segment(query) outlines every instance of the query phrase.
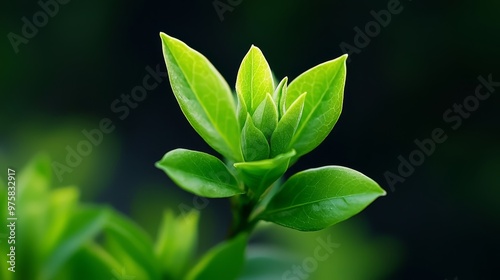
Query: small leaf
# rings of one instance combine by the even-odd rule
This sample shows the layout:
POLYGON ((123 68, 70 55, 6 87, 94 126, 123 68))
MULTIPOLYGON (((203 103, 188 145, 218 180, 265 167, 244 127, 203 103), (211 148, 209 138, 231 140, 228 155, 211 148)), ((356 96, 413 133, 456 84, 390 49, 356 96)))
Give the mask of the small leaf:
POLYGON ((240 93, 237 93, 237 98, 238 102, 237 111, 238 121, 241 128, 243 128, 245 124, 248 113, 248 109, 245 102, 244 98, 242 97, 240 93))
POLYGON ((276 223, 283 226, 303 231, 309 231, 320 230, 347 219, 361 211, 378 197, 385 195, 385 192, 376 182, 359 172, 345 167, 335 166, 327 166, 321 168, 311 169, 297 173, 284 183, 281 189, 272 199, 265 210, 259 217, 264 220, 276 223))
POLYGON ((205 254, 192 270, 190 272, 186 278, 188 280, 205 280, 209 279, 226 280, 233 280, 238 278, 242 271, 244 264, 244 257, 247 240, 247 237, 244 233, 235 238, 218 245, 205 254))
POLYGON ((244 156, 245 161, 253 161, 265 159, 269 157, 270 148, 266 138, 264 134, 254 125, 252 119, 248 113, 246 122, 244 126, 241 134, 242 140, 242 149, 244 156))
POLYGON ((199 212, 195 211, 191 211, 183 216, 175 217, 173 211, 169 210, 164 212, 162 221, 159 229, 158 236, 155 246, 155 252, 161 268, 164 274, 168 275, 170 279, 181 279, 193 258, 195 253, 198 236, 198 228, 199 212))
POLYGON ((288 168, 290 159, 295 155, 295 151, 293 150, 287 153, 276 156, 275 158, 258 161, 237 163, 234 164, 235 167, 241 174, 242 179, 252 192, 252 196, 257 199, 265 192, 267 188, 283 175, 288 168))
POLYGON ((271 155, 272 157, 287 151, 291 149, 291 143, 293 136, 294 136, 301 118, 305 100, 307 93, 304 93, 297 98, 297 99, 288 109, 285 114, 278 123, 277 127, 273 133, 271 137, 271 155))
POLYGON ((339 118, 342 108, 344 86, 346 78, 346 62, 347 54, 335 59, 318 65, 303 73, 293 81, 288 88, 286 99, 286 106, 287 110, 304 91, 308 93, 298 128, 291 142, 291 148, 297 149, 297 157, 301 156, 309 152, 318 146, 328 135, 339 118))
POLYGON ((176 149, 165 154, 161 161, 157 162, 156 167, 162 170, 178 185, 185 190, 200 196, 213 198, 228 197, 244 193, 239 187, 237 181, 229 171, 222 161, 215 157, 205 153, 183 149, 176 149))
POLYGON ((207 58, 181 41, 165 34, 160 33, 163 44, 163 52, 173 92, 185 116, 196 131, 211 147, 224 156, 235 161, 242 161, 240 146, 240 135, 239 126, 236 114, 236 108, 233 96, 228 84, 207 58))
POLYGON ((281 81, 276 88, 273 94, 273 99, 278 109, 279 116, 279 120, 284 115, 286 111, 285 104, 287 92, 287 87, 288 77, 284 77, 281 81))
POLYGON ((270 94, 267 94, 266 97, 257 108, 254 113, 252 117, 254 123, 257 128, 265 135, 266 139, 270 140, 271 136, 277 125, 278 121, 278 111, 276 105, 273 100, 270 94))
POLYGON ((267 93, 272 93, 274 90, 274 85, 273 76, 269 66, 265 58, 260 49, 252 45, 249 51, 244 57, 239 69, 236 82, 236 91, 244 98, 248 111, 252 115, 258 106, 265 98, 267 93))

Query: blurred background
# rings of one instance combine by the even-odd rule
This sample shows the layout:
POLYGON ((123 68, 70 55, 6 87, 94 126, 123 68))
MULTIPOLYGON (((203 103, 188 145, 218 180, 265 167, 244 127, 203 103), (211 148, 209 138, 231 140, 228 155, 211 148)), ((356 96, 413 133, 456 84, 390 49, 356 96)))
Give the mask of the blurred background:
POLYGON ((329 237, 341 246, 326 263, 319 263, 316 279, 498 279, 496 264, 500 258, 500 138, 498 109, 500 86, 490 82, 500 82, 500 40, 499 3, 495 1, 317 1, 212 0, 200 1, 95 1, 61 0, 56 7, 44 7, 36 1, 3 1, 0 5, 0 65, 0 166, 21 168, 40 150, 51 155, 56 186, 78 185, 84 202, 109 205, 128 215, 150 233, 155 235, 162 210, 170 207, 181 214, 182 209, 201 208, 201 253, 224 238, 230 216, 226 200, 212 200, 207 204, 180 190, 154 165, 167 151, 180 147, 214 153, 189 125, 179 109, 166 78, 159 35, 160 31, 180 39, 209 58, 230 84, 234 85, 241 60, 252 44, 262 49, 278 80, 287 75, 291 80, 311 67, 349 52, 350 56, 343 113, 334 130, 320 147, 300 160, 287 176, 304 169, 333 164, 354 168, 375 179, 389 193, 353 219, 318 233, 297 233, 272 225, 255 234, 261 244, 273 244, 286 252, 310 255, 317 245, 316 236, 329 237), (419 162, 410 175, 399 173, 398 165, 419 147, 413 142, 429 138, 438 127, 448 136, 419 162), (157 84, 137 101, 125 99, 149 73, 157 84), (480 93, 491 95, 482 101, 473 96, 481 83, 480 93), (91 138, 95 141, 90 147, 82 143, 91 138))

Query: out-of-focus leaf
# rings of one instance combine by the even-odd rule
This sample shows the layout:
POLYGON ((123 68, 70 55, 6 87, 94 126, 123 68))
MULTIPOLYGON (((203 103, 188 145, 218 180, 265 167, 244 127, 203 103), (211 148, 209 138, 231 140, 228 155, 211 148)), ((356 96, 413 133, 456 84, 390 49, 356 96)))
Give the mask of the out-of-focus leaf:
POLYGON ((159 279, 160 276, 158 264, 153 249, 153 244, 150 238, 142 229, 132 222, 121 215, 113 211, 104 229, 105 235, 105 248, 109 253, 115 259, 126 269, 127 273, 134 276, 138 279, 159 279))
POLYGON ((52 178, 52 172, 50 159, 48 155, 42 153, 35 156, 21 172, 16 174, 17 178, 17 198, 24 203, 29 204, 29 200, 39 200, 40 196, 48 191, 50 187, 52 178))
POLYGON ((56 189, 51 192, 50 197, 46 220, 49 225, 44 235, 45 237, 43 243, 43 254, 46 256, 51 253, 59 242, 72 216, 74 210, 78 202, 79 192, 76 187, 68 187, 64 188, 56 189))
POLYGON ((169 276, 169 279, 181 279, 181 277, 192 262, 196 248, 198 236, 198 228, 199 212, 195 211, 191 211, 182 216, 175 217, 173 211, 169 210, 164 212, 163 218, 159 228, 158 236, 155 246, 155 255, 159 261, 159 265, 164 274, 169 276))
POLYGON ((46 219, 49 206, 50 194, 49 190, 51 183, 52 174, 50 158, 46 154, 42 153, 37 155, 21 170, 16 170, 16 195, 15 199, 16 209, 15 214, 18 219, 16 222, 16 265, 24 267, 28 267, 31 269, 16 270, 16 277, 23 279, 32 279, 39 278, 39 274, 43 267, 44 258, 43 249, 43 241, 49 226, 46 219))
POLYGON ((119 263, 100 246, 93 243, 88 243, 83 246, 72 256, 64 267, 60 270, 54 278, 54 280, 83 279, 129 280, 138 279, 131 275, 127 274, 126 268, 119 263))
POLYGON ((235 280, 241 273, 243 268, 245 251, 247 241, 247 237, 244 233, 213 248, 201 258, 201 260, 191 270, 185 280, 206 280, 210 279, 225 280, 235 280))
POLYGON ((109 211, 104 208, 82 208, 75 212, 63 235, 61 237, 59 242, 46 261, 42 266, 41 279, 53 279, 53 278, 57 272, 72 255, 84 244, 91 241, 103 228, 109 216, 109 211))

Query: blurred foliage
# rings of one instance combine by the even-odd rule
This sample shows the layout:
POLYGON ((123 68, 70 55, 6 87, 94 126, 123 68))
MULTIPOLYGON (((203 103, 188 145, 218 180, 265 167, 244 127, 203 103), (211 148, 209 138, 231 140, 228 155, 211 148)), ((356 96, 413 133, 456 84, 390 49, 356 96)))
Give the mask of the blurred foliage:
MULTIPOLYGON (((79 190, 75 187, 51 188, 52 171, 49 158, 45 155, 39 155, 21 172, 16 174, 17 190, 15 215, 18 219, 16 223, 15 260, 16 272, 12 273, 7 270, 9 263, 3 260, 0 268, 4 274, 2 279, 31 279, 35 280, 68 279, 120 279, 126 275, 131 275, 139 279, 177 279, 193 258, 193 245, 196 244, 198 216, 196 212, 188 213, 187 219, 176 219, 168 210, 164 216, 156 243, 139 227, 129 219, 108 207, 96 206, 78 203, 79 190), (191 233, 191 237, 179 234, 178 230, 184 230, 191 233), (175 247, 167 245, 175 243, 175 247), (178 257, 173 259, 172 254, 178 257)), ((0 198, 1 204, 6 206, 7 195, 5 185, 2 184, 0 198)), ((6 244, 2 244, 2 260, 11 249, 6 244)), ((7 214, 2 206, 2 220, 6 221, 7 214)))
POLYGON ((384 236, 374 235, 366 223, 362 218, 356 217, 351 221, 347 221, 335 227, 316 233, 309 233, 307 238, 302 237, 302 242, 296 242, 300 239, 294 232, 282 229, 274 229, 271 233, 275 241, 283 240, 294 250, 296 245, 301 253, 309 255, 313 252, 312 248, 318 247, 318 238, 325 240, 330 239, 334 242, 339 244, 338 248, 333 251, 331 259, 328 259, 325 264, 319 266, 318 270, 312 279, 339 279, 362 280, 369 279, 373 280, 384 279, 388 279, 400 265, 403 259, 404 254, 400 242, 393 238, 384 236))
MULTIPOLYGON (((17 194, 15 204, 16 230, 15 273, 8 271, 9 263, 6 258, 11 247, 1 238, 0 274, 4 280, 27 279, 39 280, 66 279, 183 279, 213 279, 214 275, 219 274, 218 279, 233 279, 241 266, 243 255, 247 237, 243 236, 221 244, 208 251, 195 265, 199 215, 198 211, 190 211, 176 217, 173 211, 169 210, 164 213, 158 227, 156 241, 131 220, 109 207, 83 204, 79 202, 79 189, 73 186, 53 188, 50 160, 45 154, 40 154, 32 160, 24 170, 16 172, 17 194), (232 267, 234 271, 226 273, 227 267, 232 267)), ((381 279, 397 266, 397 262, 394 258, 398 250, 393 241, 380 239, 373 240, 363 235, 364 229, 357 226, 342 227, 338 226, 329 231, 342 245, 328 262, 336 265, 321 265, 311 279, 341 279, 381 279), (384 251, 384 259, 377 257, 384 251)), ((277 279, 291 265, 300 258, 284 257, 278 253, 286 248, 306 255, 318 245, 313 239, 326 233, 325 231, 311 234, 306 239, 287 229, 264 226, 262 231, 271 240, 281 244, 281 249, 254 244, 249 247, 244 273, 240 279, 277 279)), ((2 221, 8 221, 6 180, 2 179, 0 190, 0 213, 2 221)))
POLYGON ((68 165, 67 160, 69 151, 76 151, 79 144, 84 141, 88 141, 82 130, 91 131, 98 128, 99 120, 94 118, 70 118, 58 121, 50 117, 38 117, 27 122, 17 123, 17 130, 12 130, 6 138, 0 140, 0 167, 15 166, 20 166, 34 154, 41 150, 51 155, 50 173, 54 181, 63 184, 77 185, 81 187, 81 195, 84 200, 98 196, 108 187, 119 160, 120 143, 116 134, 104 134, 101 142, 97 145, 93 145, 88 155, 82 155, 80 163, 75 166, 68 165), (55 170, 54 163, 58 163, 70 169, 61 173, 59 178, 55 170))

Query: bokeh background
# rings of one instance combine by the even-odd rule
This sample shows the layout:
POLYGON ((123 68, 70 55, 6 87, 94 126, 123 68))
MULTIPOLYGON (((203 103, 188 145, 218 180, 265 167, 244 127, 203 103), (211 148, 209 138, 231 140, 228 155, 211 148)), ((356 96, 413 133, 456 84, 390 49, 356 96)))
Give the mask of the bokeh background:
MULTIPOLYGON (((172 208, 180 213, 179 204, 194 208, 201 204, 179 189, 153 164, 167 151, 180 147, 212 152, 185 120, 165 79, 122 119, 111 106, 136 86, 141 84, 148 67, 165 71, 158 32, 162 31, 180 39, 209 58, 230 84, 234 85, 240 61, 253 43, 262 49, 278 79, 287 76, 292 79, 311 67, 342 54, 341 43, 355 47, 356 27, 362 29, 375 18, 370 11, 378 12, 396 1, 303 1, 226 0, 214 1, 86 1, 72 0, 59 5, 59 11, 30 38, 13 48, 8 33, 22 35, 23 17, 31 21, 41 8, 37 1, 3 1, 0 5, 0 65, 0 166, 21 168, 38 151, 47 151, 55 162, 66 164, 67 149, 75 149, 85 137, 81 130, 95 130, 103 118, 109 118, 115 128, 78 163, 56 180, 56 185, 79 185, 85 202, 109 205, 128 215, 153 235, 164 208, 172 208)), ((308 255, 315 249, 317 235, 328 236, 341 245, 332 258, 318 268, 318 279, 400 279, 497 279, 500 273, 496 267, 500 256, 500 176, 499 87, 468 116, 456 130, 442 118, 445 112, 474 93, 481 75, 500 82, 500 23, 498 19, 500 4, 496 1, 420 1, 401 0, 400 10, 362 47, 350 55, 343 113, 332 133, 317 150, 305 156, 292 168, 291 173, 308 168, 331 164, 347 166, 361 171, 376 180, 389 193, 353 219, 321 233, 298 233, 272 226, 256 234, 259 244, 273 244, 282 250, 308 255), (408 178, 391 188, 383 174, 388 171, 397 174, 400 155, 406 158, 416 147, 413 140, 429 138, 435 128, 442 128, 448 137, 408 178)), ((230 215, 227 201, 211 200, 201 211, 201 253, 224 237, 230 215)))

